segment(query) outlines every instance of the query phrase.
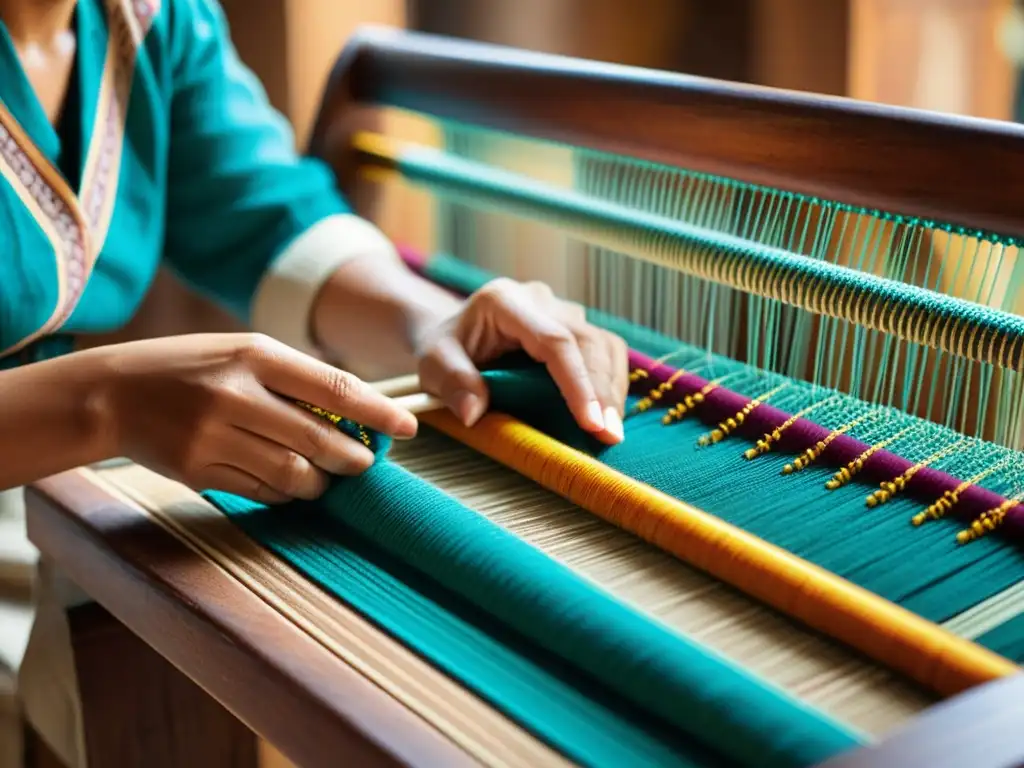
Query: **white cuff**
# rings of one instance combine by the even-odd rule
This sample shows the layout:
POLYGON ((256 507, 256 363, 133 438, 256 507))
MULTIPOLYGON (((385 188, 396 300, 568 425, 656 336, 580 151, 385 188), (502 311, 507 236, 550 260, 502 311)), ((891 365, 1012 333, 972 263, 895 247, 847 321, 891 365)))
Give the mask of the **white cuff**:
POLYGON ((265 334, 309 354, 319 354, 311 334, 311 314, 314 302, 322 286, 343 264, 356 257, 375 255, 384 260, 400 261, 396 248, 378 228, 368 221, 351 214, 338 214, 323 219, 296 238, 271 265, 258 287, 252 304, 251 324, 254 331, 265 334))

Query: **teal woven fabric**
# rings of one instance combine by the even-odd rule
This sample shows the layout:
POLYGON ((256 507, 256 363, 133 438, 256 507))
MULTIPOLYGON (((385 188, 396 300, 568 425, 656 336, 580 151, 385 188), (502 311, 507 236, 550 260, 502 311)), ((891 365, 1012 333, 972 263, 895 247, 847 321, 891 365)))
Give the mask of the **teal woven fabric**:
POLYGON ((214 491, 207 496, 253 537, 579 762, 589 765, 734 765, 795 767, 815 764, 861 743, 855 734, 611 597, 532 547, 384 458, 360 478, 340 479, 320 502, 270 510, 214 491))
MULTIPOLYGON (((582 765, 600 767, 673 765, 688 768, 723 768, 738 765, 725 757, 631 717, 625 705, 607 693, 589 689, 560 664, 531 649, 512 632, 472 610, 454 596, 434 588, 429 579, 389 557, 337 517, 314 505, 291 504, 274 510, 234 496, 210 492, 206 496, 252 538, 379 626, 540 738, 582 765)), ((403 481, 402 488, 389 484, 388 495, 415 506, 416 487, 403 481)), ((376 467, 367 474, 371 480, 380 473, 376 467)))
MULTIPOLYGON (((605 464, 736 525, 931 620, 941 623, 1020 581, 1024 568, 1024 553, 995 536, 959 547, 952 536, 960 526, 952 522, 913 528, 907 521, 922 505, 902 496, 875 510, 865 508, 866 486, 856 483, 827 493, 823 486, 833 470, 815 467, 794 476, 780 477, 781 468, 791 457, 769 454, 749 463, 741 455, 752 444, 738 437, 710 447, 697 448, 697 439, 708 431, 708 425, 693 417, 666 428, 657 409, 626 419, 626 441, 606 450, 580 433, 549 378, 537 366, 491 375, 492 407, 515 416, 566 443, 597 456, 605 464)), ((590 321, 622 335, 634 349, 656 357, 680 350, 680 342, 608 315, 589 311, 590 321)), ((439 283, 468 294, 493 275, 442 255, 427 264, 428 275, 439 283)), ((986 634, 979 642, 1019 663, 1024 661, 1019 635, 1010 630, 986 634)))
POLYGON ((1018 615, 984 634, 976 641, 980 644, 997 651, 1007 657, 1019 661, 1024 661, 1024 613, 1018 615))

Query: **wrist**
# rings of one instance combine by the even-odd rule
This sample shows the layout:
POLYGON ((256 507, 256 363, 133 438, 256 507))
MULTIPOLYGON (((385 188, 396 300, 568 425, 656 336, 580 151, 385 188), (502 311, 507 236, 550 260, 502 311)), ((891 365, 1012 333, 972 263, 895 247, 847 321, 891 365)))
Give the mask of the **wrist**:
POLYGON ((411 275, 418 285, 410 292, 410 297, 402 309, 405 323, 405 333, 410 350, 418 357, 423 349, 436 335, 438 331, 463 310, 464 300, 441 290, 435 285, 415 275, 411 275))
POLYGON ((296 237, 270 265, 253 298, 250 321, 252 329, 266 334, 302 351, 315 355, 329 345, 322 337, 318 321, 324 299, 330 305, 335 292, 330 285, 339 271, 352 262, 369 260, 382 268, 391 263, 402 263, 395 247, 379 229, 371 223, 352 214, 337 214, 323 219, 296 237))
POLYGON ((461 310, 463 301, 411 272, 400 260, 386 260, 368 256, 355 259, 341 267, 324 285, 313 306, 311 321, 314 338, 332 360, 344 363, 346 367, 363 377, 382 378, 409 372, 415 368, 417 354, 432 331, 461 310))
POLYGON ((77 431, 84 436, 83 449, 89 458, 85 463, 93 463, 120 456, 123 452, 123 439, 118 406, 118 382, 120 378, 116 354, 111 353, 112 348, 99 347, 53 361, 59 366, 68 368, 65 380, 72 382, 74 410, 72 417, 77 431))

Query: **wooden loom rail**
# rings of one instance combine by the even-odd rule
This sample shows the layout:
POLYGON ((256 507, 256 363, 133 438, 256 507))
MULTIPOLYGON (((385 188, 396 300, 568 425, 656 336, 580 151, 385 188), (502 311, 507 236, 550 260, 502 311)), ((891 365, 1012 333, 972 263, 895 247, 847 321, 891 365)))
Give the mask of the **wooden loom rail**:
POLYGON ((852 204, 1019 237, 1024 233, 1024 126, 717 81, 696 77, 550 55, 399 30, 368 28, 354 35, 335 64, 313 136, 313 147, 323 146, 331 129, 354 104, 389 106, 505 132, 625 155, 852 204))
MULTIPOLYGON (((123 624, 255 732, 271 742, 290 759, 301 766, 334 766, 342 758, 364 766, 418 765, 473 765, 468 756, 358 671, 344 663, 265 603, 260 597, 160 527, 147 521, 135 508, 74 470, 43 480, 27 491, 29 538, 49 560, 123 624)), ((95 747, 86 732, 86 749, 95 747)))

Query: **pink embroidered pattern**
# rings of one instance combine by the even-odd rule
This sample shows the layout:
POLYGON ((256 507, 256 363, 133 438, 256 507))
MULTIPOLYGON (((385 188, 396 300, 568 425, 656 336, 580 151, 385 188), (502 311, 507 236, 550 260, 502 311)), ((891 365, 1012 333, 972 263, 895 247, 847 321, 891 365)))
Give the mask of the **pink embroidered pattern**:
POLYGON ((5 125, 0 120, 0 155, 24 189, 54 226, 66 256, 66 284, 69 293, 80 291, 83 285, 87 251, 84 233, 67 201, 60 196, 46 181, 41 171, 19 144, 5 125))
MULTIPOLYGON (((159 8, 159 0, 108 0, 109 35, 107 65, 109 69, 101 85, 100 106, 93 137, 96 153, 95 166, 84 180, 81 201, 66 186, 48 182, 47 173, 34 162, 31 155, 19 142, 20 130, 0 120, 0 158, 7 166, 9 180, 18 183, 54 226, 60 242, 54 244, 59 268, 63 267, 65 291, 63 301, 45 326, 5 352, 13 352, 42 335, 58 329, 68 318, 78 304, 102 244, 113 202, 117 189, 127 107, 135 72, 134 65, 138 46, 145 37, 159 8), (138 27, 138 41, 134 35, 126 4, 138 27)), ((51 167, 50 173, 59 181, 59 177, 51 167)))

